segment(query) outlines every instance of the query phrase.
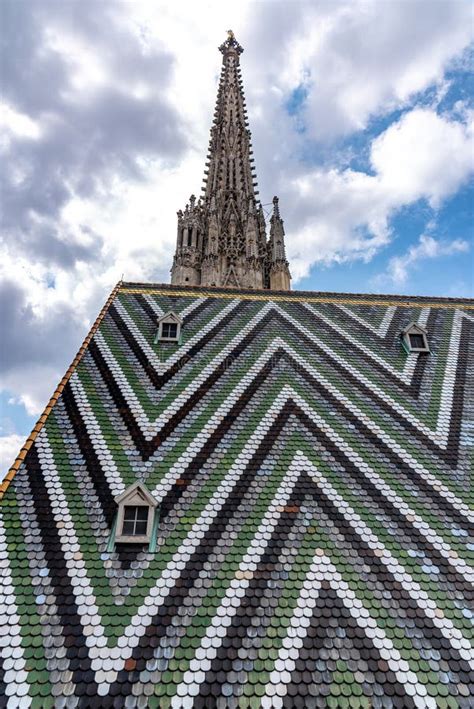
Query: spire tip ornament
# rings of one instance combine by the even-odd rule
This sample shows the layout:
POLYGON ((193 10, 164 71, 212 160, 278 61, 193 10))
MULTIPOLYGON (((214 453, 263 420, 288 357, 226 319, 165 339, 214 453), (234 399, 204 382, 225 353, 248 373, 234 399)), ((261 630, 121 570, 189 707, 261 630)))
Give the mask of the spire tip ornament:
POLYGON ((232 53, 236 52, 238 56, 244 51, 241 45, 238 43, 232 30, 227 30, 227 40, 223 44, 219 46, 219 50, 224 56, 228 53, 232 53))

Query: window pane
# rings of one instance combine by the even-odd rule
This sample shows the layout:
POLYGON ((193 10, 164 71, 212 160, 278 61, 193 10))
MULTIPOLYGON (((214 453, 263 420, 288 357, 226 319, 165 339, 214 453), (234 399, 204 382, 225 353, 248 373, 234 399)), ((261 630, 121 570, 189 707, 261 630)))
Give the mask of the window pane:
POLYGON ((164 322, 162 326, 162 337, 167 338, 172 338, 177 336, 177 324, 175 323, 168 323, 164 322))
POLYGON ((135 527, 135 535, 145 535, 147 530, 147 522, 146 520, 144 521, 137 521, 135 527))
POLYGON ((132 535, 134 534, 134 530, 135 524, 133 521, 124 521, 122 530, 122 534, 125 535, 132 535))
POLYGON ((124 510, 124 520, 130 521, 134 521, 136 517, 136 513, 138 508, 134 506, 126 506, 124 510))
POLYGON ((425 344, 423 336, 419 334, 411 334, 409 335, 410 343, 411 347, 416 348, 424 348, 425 344))
POLYGON ((142 521, 147 521, 148 519, 148 507, 138 507, 137 510, 137 520, 142 521))
POLYGON ((147 531, 147 527, 149 508, 145 506, 126 506, 124 510, 124 521, 121 534, 129 536, 145 535, 147 531))

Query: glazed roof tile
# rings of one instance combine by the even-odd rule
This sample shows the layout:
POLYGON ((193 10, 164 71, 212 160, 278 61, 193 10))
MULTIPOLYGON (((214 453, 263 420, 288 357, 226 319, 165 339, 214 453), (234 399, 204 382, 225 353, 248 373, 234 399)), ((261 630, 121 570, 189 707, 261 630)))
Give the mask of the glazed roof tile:
POLYGON ((443 298, 189 288, 157 284, 119 283, 111 295, 3 484, 0 556, 3 578, 0 692, 12 706, 131 707, 463 707, 472 706, 474 657, 472 644, 474 523, 472 473, 472 433, 474 414, 474 301, 443 298), (139 479, 160 503, 156 549, 108 545, 117 507, 114 498, 139 479), (431 353, 407 355, 400 345, 400 331, 413 320, 427 327, 431 353), (172 310, 184 319, 181 343, 154 343, 159 316, 172 310))

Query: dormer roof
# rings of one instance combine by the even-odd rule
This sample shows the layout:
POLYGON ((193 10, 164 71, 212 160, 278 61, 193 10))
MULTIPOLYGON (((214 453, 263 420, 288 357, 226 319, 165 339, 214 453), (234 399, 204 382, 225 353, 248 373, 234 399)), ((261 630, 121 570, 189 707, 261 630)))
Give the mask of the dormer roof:
POLYGON ((402 331, 402 335, 413 333, 417 333, 426 335, 428 332, 427 328, 414 321, 411 321, 402 331))
POLYGON ((157 501, 148 490, 144 484, 139 481, 137 481, 130 486, 122 493, 114 498, 115 502, 119 504, 126 501, 128 504, 132 505, 146 504, 155 508, 158 503, 157 501))
POLYGON ((173 311, 169 311, 158 318, 157 319, 157 323, 173 321, 180 325, 182 325, 183 321, 181 317, 176 313, 173 311))

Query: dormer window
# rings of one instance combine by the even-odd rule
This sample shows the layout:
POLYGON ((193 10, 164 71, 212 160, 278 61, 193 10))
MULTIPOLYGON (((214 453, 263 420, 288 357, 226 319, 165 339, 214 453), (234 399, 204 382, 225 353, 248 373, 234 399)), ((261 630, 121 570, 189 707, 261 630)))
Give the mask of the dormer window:
POLYGON ((420 334, 414 333, 408 335, 410 344, 411 349, 425 349, 425 338, 420 334))
POLYGON ((427 330, 419 324, 412 322, 402 331, 401 336, 402 344, 407 352, 421 353, 422 352, 430 352, 427 337, 427 330))
POLYGON ((115 498, 115 500, 118 506, 115 531, 115 543, 134 543, 141 544, 150 542, 155 524, 155 514, 157 506, 157 502, 144 485, 140 482, 136 482, 123 493, 115 498))
POLYGON ((123 535, 137 537, 147 535, 148 521, 150 508, 147 506, 137 506, 125 505, 124 510, 122 532, 123 535))
POLYGON ((173 322, 165 322, 162 324, 161 335, 161 339, 171 339, 176 340, 178 336, 178 324, 173 322))
POLYGON ((169 342, 178 342, 181 334, 182 320, 179 316, 172 312, 169 312, 158 319, 158 330, 155 342, 156 341, 169 342))

